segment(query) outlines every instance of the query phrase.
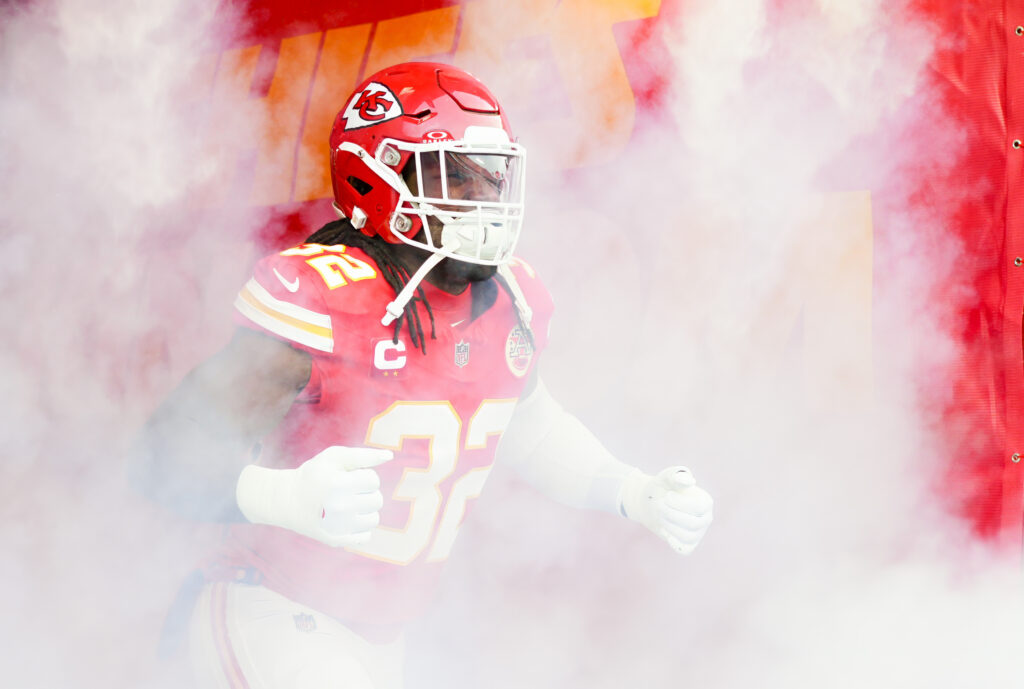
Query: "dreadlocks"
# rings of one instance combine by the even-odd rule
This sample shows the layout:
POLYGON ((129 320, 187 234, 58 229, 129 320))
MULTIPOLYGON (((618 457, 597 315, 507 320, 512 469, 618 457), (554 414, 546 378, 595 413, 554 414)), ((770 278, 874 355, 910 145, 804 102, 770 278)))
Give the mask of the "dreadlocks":
MULTIPOLYGON (((410 279, 410 272, 395 259, 387 243, 378 236, 368 236, 353 227, 348 219, 343 218, 328 223, 307 238, 305 242, 311 244, 332 245, 341 244, 362 249, 378 266, 387 282, 398 295, 410 279)), ((430 321, 431 329, 431 339, 437 339, 433 312, 421 286, 417 286, 416 291, 418 295, 411 300, 401 316, 394 323, 393 342, 397 342, 404 321, 413 346, 426 353, 426 344, 417 302, 422 302, 430 321)), ((470 284, 473 302, 471 319, 475 319, 494 304, 498 293, 493 282, 489 280, 484 282, 474 282, 470 284)), ((519 326, 528 339, 530 346, 535 347, 533 334, 528 324, 523 319, 519 309, 513 309, 519 326)), ((495 280, 515 304, 517 298, 505 279, 496 274, 495 280)))
MULTIPOLYGON (((367 236, 352 226, 348 219, 343 218, 328 223, 307 238, 305 243, 328 245, 342 244, 362 249, 378 266, 384 278, 396 293, 401 291, 410 278, 410 272, 394 258, 385 241, 376 236, 367 236)), ((401 316, 395 321, 393 341, 397 343, 403 321, 405 321, 410 339, 414 347, 419 348, 425 355, 426 351, 425 340, 417 302, 422 302, 430 319, 431 331, 431 339, 436 339, 433 313, 421 286, 417 286, 416 291, 419 296, 413 298, 401 316)))

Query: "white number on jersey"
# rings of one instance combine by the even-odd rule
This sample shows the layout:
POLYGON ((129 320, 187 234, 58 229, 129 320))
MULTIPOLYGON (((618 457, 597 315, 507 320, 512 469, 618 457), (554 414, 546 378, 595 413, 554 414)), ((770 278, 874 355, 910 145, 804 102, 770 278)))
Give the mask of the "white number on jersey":
MULTIPOLYGON (((378 526, 368 543, 347 550, 373 558, 404 565, 413 562, 433 542, 427 561, 445 560, 450 553, 469 500, 480 494, 491 467, 478 467, 468 471, 454 481, 447 497, 443 496, 439 485, 458 469, 458 460, 463 439, 463 422, 450 402, 397 402, 371 420, 367 434, 367 444, 399 451, 405 439, 427 439, 429 443, 429 465, 424 469, 406 469, 392 495, 392 499, 411 503, 408 520, 402 528, 378 526)), ((469 450, 486 448, 488 437, 502 434, 510 422, 516 403, 515 399, 483 400, 470 420, 464 438, 464 448, 469 450)))

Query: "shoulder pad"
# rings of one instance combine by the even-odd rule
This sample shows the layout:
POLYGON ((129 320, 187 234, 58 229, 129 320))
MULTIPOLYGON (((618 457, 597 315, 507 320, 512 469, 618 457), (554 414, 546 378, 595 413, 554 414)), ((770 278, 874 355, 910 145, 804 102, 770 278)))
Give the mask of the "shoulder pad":
POLYGON ((339 288, 364 281, 372 281, 380 275, 377 268, 361 251, 341 245, 329 246, 305 244, 265 257, 257 263, 252 276, 240 292, 235 302, 236 309, 244 319, 241 324, 267 331, 294 344, 324 352, 333 352, 332 312, 339 311, 355 312, 360 310, 358 303, 364 301, 355 294, 343 294, 339 288), (338 305, 354 301, 347 309, 338 305))
POLYGON ((510 271, 514 276, 526 299, 535 313, 539 313, 548 316, 553 309, 553 303, 551 297, 543 283, 532 266, 524 260, 515 256, 510 259, 507 265, 510 271))
POLYGON ((517 278, 522 279, 528 278, 531 279, 536 279, 536 272, 531 265, 521 258, 517 256, 513 256, 509 261, 508 264, 510 268, 515 274, 517 278))

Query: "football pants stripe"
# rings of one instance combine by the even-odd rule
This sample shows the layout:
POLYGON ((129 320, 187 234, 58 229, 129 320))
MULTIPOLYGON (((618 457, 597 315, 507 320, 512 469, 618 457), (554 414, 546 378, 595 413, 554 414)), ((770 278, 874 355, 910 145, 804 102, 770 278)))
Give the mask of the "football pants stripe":
POLYGON ((218 656, 228 684, 231 689, 251 689, 245 678, 232 645, 229 632, 227 610, 228 586, 225 582, 217 582, 212 586, 211 595, 211 606, 213 633, 214 642, 217 648, 218 656))

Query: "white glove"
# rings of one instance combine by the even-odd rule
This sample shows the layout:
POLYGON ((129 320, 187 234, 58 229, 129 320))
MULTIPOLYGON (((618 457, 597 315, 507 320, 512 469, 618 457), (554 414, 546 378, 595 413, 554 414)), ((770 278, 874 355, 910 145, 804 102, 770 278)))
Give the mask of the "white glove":
POLYGON ((243 515, 252 523, 279 526, 309 537, 333 547, 347 546, 364 543, 370 539, 371 532, 379 523, 379 511, 383 504, 379 477, 373 468, 394 457, 390 450, 330 446, 295 469, 274 469, 252 465, 246 466, 240 474, 236 487, 236 500, 243 515))
POLYGON ((678 466, 665 469, 656 476, 650 476, 636 469, 624 479, 621 502, 623 513, 630 519, 643 525, 663 539, 679 554, 688 554, 696 548, 712 521, 713 500, 707 492, 697 486, 693 474, 685 467, 678 466))

